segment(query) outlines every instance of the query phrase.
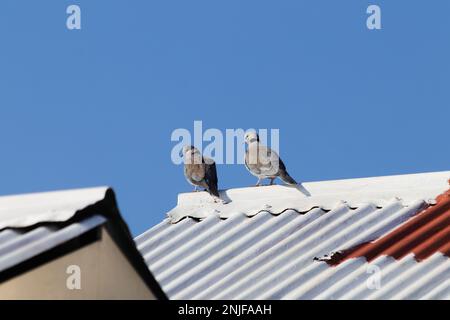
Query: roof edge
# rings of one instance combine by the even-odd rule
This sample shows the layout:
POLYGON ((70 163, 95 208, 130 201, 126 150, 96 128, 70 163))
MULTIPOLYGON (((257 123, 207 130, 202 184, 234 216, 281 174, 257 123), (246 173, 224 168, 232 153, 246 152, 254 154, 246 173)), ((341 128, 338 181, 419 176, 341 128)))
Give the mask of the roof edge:
POLYGON ((114 190, 109 187, 97 187, 80 189, 9 196, 0 197, 0 230, 7 228, 29 228, 48 223, 68 224, 83 218, 99 214, 106 218, 105 226, 109 233, 124 255, 157 299, 166 300, 166 295, 148 268, 144 259, 137 248, 127 224, 120 213, 114 190))
POLYGON ((0 230, 7 228, 26 228, 42 223, 52 223, 65 222, 71 219, 78 213, 106 201, 108 190, 113 191, 110 187, 102 186, 104 187, 85 188, 50 192, 32 193, 20 195, 0 196, 0 230))
POLYGON ((199 192, 183 193, 178 195, 178 203, 176 207, 167 213, 170 222, 175 223, 187 216, 202 219, 214 213, 219 213, 221 218, 228 218, 232 213, 245 212, 248 216, 252 216, 262 211, 268 211, 277 215, 287 209, 294 209, 300 212, 306 212, 317 206, 329 211, 339 205, 346 204, 350 207, 358 207, 362 204, 371 203, 379 207, 383 207, 394 199, 400 200, 406 206, 420 199, 434 205, 436 196, 448 189, 448 180, 450 176, 450 171, 436 172, 349 179, 309 182, 302 183, 312 196, 307 197, 296 188, 280 185, 257 187, 239 188, 220 191, 221 198, 227 201, 227 204, 215 204, 207 192, 199 192))

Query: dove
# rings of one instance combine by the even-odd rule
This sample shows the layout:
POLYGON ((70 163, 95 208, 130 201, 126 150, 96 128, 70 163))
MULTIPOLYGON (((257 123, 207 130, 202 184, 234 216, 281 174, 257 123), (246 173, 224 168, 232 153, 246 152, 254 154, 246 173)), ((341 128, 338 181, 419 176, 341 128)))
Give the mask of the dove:
POLYGON ((216 167, 214 160, 206 157, 203 157, 199 150, 193 146, 183 146, 184 168, 184 174, 187 180, 190 184, 194 186, 194 191, 197 191, 197 187, 202 187, 206 189, 215 200, 219 200, 218 181, 216 167))
POLYGON ((288 185, 294 186, 307 196, 311 194, 300 184, 299 184, 289 175, 283 162, 277 153, 268 147, 261 144, 259 140, 259 135, 255 132, 248 132, 244 138, 245 142, 247 145, 247 149, 245 153, 245 166, 250 173, 258 178, 256 186, 262 186, 262 180, 267 178, 270 179, 270 185, 273 185, 274 180, 278 177, 288 185))

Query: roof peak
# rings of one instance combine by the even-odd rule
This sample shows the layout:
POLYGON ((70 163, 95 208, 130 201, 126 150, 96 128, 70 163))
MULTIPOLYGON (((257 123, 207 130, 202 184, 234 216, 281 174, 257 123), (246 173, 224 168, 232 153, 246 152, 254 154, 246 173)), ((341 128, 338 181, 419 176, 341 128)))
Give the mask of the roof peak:
POLYGON ((200 192, 182 193, 178 195, 178 205, 168 213, 169 218, 173 224, 188 216, 201 219, 211 214, 217 213, 220 217, 225 218, 236 212, 245 212, 248 216, 252 216, 262 211, 268 211, 275 214, 279 214, 287 209, 294 209, 300 212, 306 212, 315 207, 320 207, 326 210, 330 210, 343 202, 351 207, 358 207, 363 204, 371 203, 382 208, 393 199, 401 200, 403 204, 407 205, 420 199, 430 203, 434 203, 436 196, 448 189, 448 181, 450 177, 450 171, 421 173, 349 179, 307 182, 302 185, 311 193, 311 197, 305 197, 297 188, 281 185, 239 188, 220 191, 221 197, 229 202, 228 204, 216 204, 206 192, 200 192))
MULTIPOLYGON (((45 222, 63 222, 68 220, 73 217, 76 213, 90 206, 102 203, 113 202, 110 198, 114 198, 113 191, 108 187, 98 187, 94 188, 88 188, 36 193, 31 193, 19 195, 14 195, 0 196, 0 230, 7 228, 22 228, 45 222)), ((115 206, 115 204, 110 205, 115 206)))

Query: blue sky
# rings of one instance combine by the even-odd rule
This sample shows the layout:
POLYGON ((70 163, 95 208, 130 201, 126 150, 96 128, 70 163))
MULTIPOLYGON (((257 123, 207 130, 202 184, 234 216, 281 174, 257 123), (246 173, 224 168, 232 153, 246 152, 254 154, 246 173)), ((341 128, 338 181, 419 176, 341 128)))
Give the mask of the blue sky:
MULTIPOLYGON (((162 1, 2 0, 0 4, 0 178, 0 195, 106 185, 114 186, 122 213, 134 234, 138 234, 162 220, 169 209, 175 206, 178 193, 193 190, 184 179, 182 167, 173 165, 169 156, 174 143, 170 141, 171 132, 177 128, 193 129, 193 120, 202 120, 204 128, 280 128, 281 155, 293 177, 306 181, 449 170, 450 68, 450 2, 446 0, 422 1, 348 1, 180 0, 162 1), (382 30, 370 31, 366 28, 366 9, 370 3, 380 5, 382 12, 382 30), (82 30, 69 31, 66 27, 66 7, 71 4, 80 5, 82 12, 82 30)), ((219 165, 220 188, 240 187, 255 184, 255 179, 240 165, 219 165)))

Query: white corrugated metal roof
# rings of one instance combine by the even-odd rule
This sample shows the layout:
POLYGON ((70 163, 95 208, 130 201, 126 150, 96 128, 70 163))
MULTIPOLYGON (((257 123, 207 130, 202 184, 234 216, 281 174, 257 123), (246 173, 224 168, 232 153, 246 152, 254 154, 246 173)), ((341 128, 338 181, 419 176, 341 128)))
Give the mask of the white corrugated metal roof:
POLYGON ((334 252, 376 239, 390 232, 421 211, 439 194, 449 188, 447 182, 450 172, 311 183, 303 184, 313 196, 307 198, 286 187, 279 186, 239 189, 225 192, 231 202, 223 206, 211 204, 203 194, 180 194, 178 206, 169 213, 169 218, 139 236, 135 240, 151 271, 170 299, 306 299, 371 298, 450 298, 448 277, 450 265, 450 260, 439 251, 423 262, 417 262, 411 254, 398 261, 389 256, 382 256, 368 263, 364 257, 347 260, 335 267, 322 260, 316 260, 334 252), (376 267, 381 271, 381 285, 379 289, 367 286, 376 267), (189 217, 202 218, 201 222, 189 217))
POLYGON ((178 198, 178 205, 168 213, 171 222, 176 222, 187 216, 202 219, 213 213, 219 213, 221 218, 226 218, 237 212, 241 212, 250 217, 262 211, 267 211, 275 214, 279 214, 288 208, 301 212, 306 212, 315 207, 330 210, 344 201, 349 207, 356 207, 366 203, 371 203, 382 207, 394 197, 400 199, 406 205, 419 199, 432 202, 435 196, 448 188, 447 181, 450 175, 450 171, 420 174, 403 175, 315 182, 303 183, 304 187, 312 194, 308 198, 295 188, 278 185, 269 187, 249 188, 240 188, 221 191, 221 198, 230 201, 226 205, 215 203, 207 193, 203 192, 195 194, 191 192, 180 194, 178 198))
POLYGON ((108 187, 98 187, 96 188, 90 188, 61 191, 37 193, 7 196, 0 196, 0 230, 8 227, 13 228, 19 228, 28 227, 38 223, 47 222, 59 222, 66 221, 75 215, 76 212, 84 209, 90 205, 93 205, 105 199, 106 194, 108 187))
POLYGON ((79 236, 105 223, 107 218, 97 214, 88 214, 69 224, 65 223, 78 213, 105 200, 108 188, 103 187, 38 193, 20 195, 6 196, 0 196, 0 272, 6 270, 79 236))
POLYGON ((98 215, 94 215, 81 220, 67 226, 49 225, 43 225, 31 230, 17 229, 7 229, 0 232, 0 272, 17 265, 22 262, 39 255, 68 241, 75 238, 105 223, 106 219, 102 216, 98 215))
POLYGON ((52 259, 70 250, 74 250, 92 241, 98 240, 97 228, 104 226, 123 254, 128 260, 157 299, 167 299, 145 264, 143 258, 137 249, 130 232, 118 209, 114 192, 111 188, 103 187, 91 188, 0 197, 0 283, 20 274, 33 267, 42 263, 47 259, 52 259))

